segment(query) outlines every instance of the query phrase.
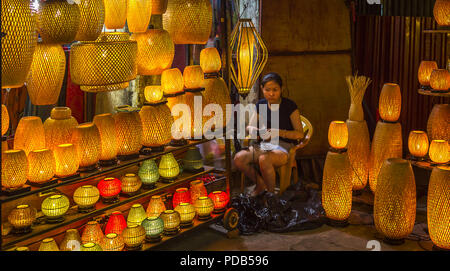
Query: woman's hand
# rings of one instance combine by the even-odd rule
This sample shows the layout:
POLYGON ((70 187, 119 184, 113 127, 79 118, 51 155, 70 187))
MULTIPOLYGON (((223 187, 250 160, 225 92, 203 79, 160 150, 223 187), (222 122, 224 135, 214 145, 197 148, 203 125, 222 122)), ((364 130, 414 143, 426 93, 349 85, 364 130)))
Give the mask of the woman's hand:
POLYGON ((273 138, 279 137, 282 130, 276 129, 271 129, 273 128, 269 129, 265 132, 265 133, 261 135, 261 138, 265 141, 269 141, 273 138))

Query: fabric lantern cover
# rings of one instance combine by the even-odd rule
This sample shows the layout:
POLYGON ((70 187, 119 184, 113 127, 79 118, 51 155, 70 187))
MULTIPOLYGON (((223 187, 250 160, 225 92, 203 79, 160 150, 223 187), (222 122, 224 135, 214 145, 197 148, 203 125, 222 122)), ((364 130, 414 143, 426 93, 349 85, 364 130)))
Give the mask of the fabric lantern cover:
POLYGON ((103 0, 80 0, 78 5, 80 10, 80 24, 76 35, 75 40, 82 41, 95 41, 101 33, 105 20, 105 6, 103 0))
POLYGON ((152 0, 128 0, 127 15, 127 21, 128 27, 130 32, 135 33, 141 33, 146 32, 151 18, 152 10, 152 0))
POLYGON ((57 145, 64 144, 70 144, 72 136, 73 131, 78 124, 77 120, 72 116, 72 110, 68 107, 56 107, 51 110, 50 117, 46 119, 43 125, 44 127, 46 147, 54 151, 57 145))
POLYGON ((437 63, 434 61, 421 61, 418 71, 418 80, 421 85, 425 87, 430 86, 430 78, 432 71, 438 69, 437 63))
POLYGON ((1 171, 2 175, 1 180, 2 187, 9 189, 16 189, 21 187, 25 184, 27 180, 28 166, 28 162, 26 154, 24 150, 19 150, 9 150, 2 152, 2 157, 1 161, 2 165, 1 171))
POLYGON ((22 117, 19 122, 17 128, 15 132, 14 141, 14 149, 23 149, 27 156, 30 151, 45 148, 45 136, 44 127, 40 118, 36 116, 28 116, 26 117, 22 117))
POLYGON ((41 149, 39 150, 34 150, 29 153, 28 157, 28 170, 27 179, 33 184, 42 184, 50 180, 55 174, 56 168, 56 164, 55 159, 53 153, 50 149, 41 149))
POLYGON ((450 141, 450 104, 435 104, 429 116, 427 123, 427 133, 429 137, 430 141, 438 139, 439 140, 445 140, 450 141))
POLYGON ((99 157, 101 149, 100 144, 100 135, 98 129, 94 123, 89 122, 78 125, 74 128, 72 135, 72 142, 75 147, 77 151, 80 170, 90 170, 96 167, 99 157))

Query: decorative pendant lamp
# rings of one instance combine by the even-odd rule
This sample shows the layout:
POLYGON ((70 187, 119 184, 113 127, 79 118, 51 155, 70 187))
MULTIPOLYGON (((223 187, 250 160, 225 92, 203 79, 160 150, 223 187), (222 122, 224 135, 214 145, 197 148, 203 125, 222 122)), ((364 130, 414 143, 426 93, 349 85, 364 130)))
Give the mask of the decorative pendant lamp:
POLYGON ((102 251, 102 249, 100 245, 92 242, 90 242, 83 244, 81 247, 81 251, 102 251))
POLYGON ((127 24, 130 32, 135 33, 142 33, 146 31, 150 22, 152 11, 152 0, 128 0, 127 15, 127 24))
POLYGON ((210 218, 211 218, 211 214, 214 210, 214 204, 211 198, 210 198, 206 196, 202 196, 197 199, 193 205, 194 205, 199 220, 206 220, 210 218))
POLYGON ((101 33, 105 20, 105 6, 103 0, 80 0, 78 5, 80 10, 80 24, 76 35, 75 40, 80 41, 95 41, 101 33))
POLYGON ((94 186, 92 185, 84 185, 79 187, 74 191, 73 198, 74 202, 78 205, 78 212, 83 213, 88 213, 94 210, 95 210, 95 205, 99 199, 100 197, 100 193, 98 189, 94 186))
POLYGON ((183 92, 184 81, 183 80, 183 76, 181 72, 178 68, 174 68, 172 69, 168 69, 163 71, 161 75, 161 86, 165 97, 171 96, 177 94, 181 92, 183 92))
POLYGON ((190 203, 190 193, 187 188, 178 188, 173 195, 172 201, 172 205, 174 209, 181 203, 190 203))
POLYGON ((54 154, 56 166, 55 175, 59 177, 68 177, 76 174, 79 167, 78 155, 75 146, 72 144, 63 144, 57 145, 54 149, 54 154))
POLYGON ((122 236, 123 234, 123 239, 127 250, 140 250, 144 241, 146 236, 146 232, 144 228, 140 225, 128 225, 123 231, 122 236))
POLYGON ((195 180, 191 182, 190 183, 190 189, 189 189, 191 197, 191 204, 194 205, 196 200, 200 197, 202 196, 206 197, 208 195, 207 192, 206 188, 202 180, 195 180))
POLYGON ((1 32, 6 34, 1 38, 1 78, 2 88, 18 88, 23 86, 31 65, 35 48, 37 43, 36 24, 36 19, 33 15, 29 1, 17 0, 6 0, 1 2, 1 32))
POLYGON ((32 185, 41 186, 50 181, 50 180, 55 174, 56 168, 56 164, 54 156, 52 151, 48 149, 42 149, 38 150, 34 150, 29 153, 28 158, 28 170, 27 179, 32 185))
POLYGON ((214 205, 214 213, 221 213, 225 212, 227 205, 229 201, 229 197, 227 193, 223 191, 213 191, 207 196, 213 201, 214 205))
POLYGON ((385 121, 392 122, 396 122, 400 116, 401 110, 401 95, 400 88, 398 84, 390 83, 386 83, 383 87, 380 94, 379 103, 379 113, 381 118, 385 121))
POLYGON ((130 108, 117 108, 117 113, 113 115, 115 122, 115 130, 116 138, 118 146, 118 154, 117 158, 120 160, 127 160, 136 158, 139 156, 139 152, 141 148, 142 136, 142 125, 139 114, 136 109, 130 108))
POLYGON ((433 92, 440 92, 445 93, 449 91, 450 85, 450 73, 448 70, 444 69, 437 69, 432 71, 430 78, 430 85, 432 89, 433 92))
POLYGON ((429 182, 427 200, 427 215, 428 229, 430 237, 435 246, 439 249, 450 250, 450 210, 448 204, 450 196, 450 167, 446 166, 440 166, 434 168, 432 171, 429 182))
POLYGON ((268 51, 262 39, 252 23, 251 19, 239 19, 231 35, 230 47, 233 58, 231 68, 231 77, 240 95, 246 97, 255 83, 266 63, 268 58, 268 51))
POLYGON ((162 198, 160 195, 155 195, 151 197, 149 204, 146 210, 147 217, 153 217, 151 216, 159 217, 160 214, 166 210, 166 208, 162 198))
POLYGON ((182 161, 183 163, 183 169, 188 172, 196 173, 200 172, 204 170, 203 163, 203 159, 201 154, 199 150, 196 146, 191 146, 193 147, 189 147, 182 161))
POLYGON ((415 223, 416 211, 416 188, 414 174, 411 166, 409 162, 403 159, 397 158, 390 158, 385 160, 379 174, 376 189, 374 204, 374 223, 378 232, 385 236, 385 242, 392 244, 399 244, 403 243, 405 238, 412 232, 415 223))
POLYGON ((101 149, 99 160, 99 164, 103 166, 115 165, 117 162, 116 155, 117 157, 118 148, 115 131, 115 122, 112 113, 106 113, 104 114, 94 115, 93 122, 97 127, 100 133, 101 149))
POLYGON ((162 212, 160 216, 160 217, 163 221, 164 225, 164 235, 169 235, 167 236, 175 235, 177 234, 180 228, 181 219, 179 213, 173 210, 167 210, 163 212, 162 212))
POLYGON ((432 71, 438 69, 437 63, 434 61, 421 61, 418 71, 418 80, 421 85, 422 89, 428 90, 431 88, 430 85, 430 79, 432 71))
POLYGON ((159 242, 161 239, 161 234, 163 233, 164 227, 164 223, 162 219, 160 217, 152 216, 153 217, 148 217, 142 222, 142 226, 143 226, 146 232, 146 236, 145 240, 148 242, 152 243, 159 242))
POLYGON ((104 1, 105 9, 105 20, 104 24, 107 29, 119 29, 124 27, 126 22, 127 16, 127 12, 128 0, 111 0, 107 1, 104 1))
POLYGON ((53 238, 46 238, 42 240, 40 245, 38 249, 38 251, 59 251, 58 245, 57 244, 53 238))
POLYGON ((9 128, 9 121, 10 123, 9 114, 6 106, 2 104, 2 111, 1 113, 2 117, 1 121, 2 131, 1 129, 2 134, 0 135, 4 136, 8 130, 9 128))
POLYGON ((127 224, 125 219, 122 213, 118 211, 113 211, 115 212, 112 212, 108 219, 108 221, 105 228, 105 234, 115 233, 119 235, 121 235, 123 230, 126 228, 127 224))
POLYGON ((46 144, 46 148, 53 150, 60 144, 66 144, 71 143, 72 135, 74 129, 78 124, 77 120, 72 116, 72 110, 68 107, 54 107, 51 111, 49 118, 45 120, 44 125, 45 138, 46 144))
POLYGON ((433 140, 430 145, 429 150, 429 156, 433 164, 444 164, 450 161, 450 150, 448 142, 445 140, 433 140))
POLYGON ((127 224, 128 226, 137 225, 141 225, 142 221, 147 217, 146 213, 142 205, 140 204, 133 204, 128 214, 127 220, 127 224))
POLYGON ((17 128, 15 132, 14 141, 14 149, 23 149, 27 155, 33 150, 41 149, 45 148, 45 136, 44 127, 40 118, 36 116, 30 116, 26 117, 22 117, 19 122, 17 128))
POLYGON ((58 248, 62 251, 80 251, 81 247, 81 238, 77 229, 71 229, 67 230, 63 239, 58 248))
POLYGON ((72 135, 72 142, 75 147, 77 151, 80 171, 89 171, 97 169, 97 162, 98 162, 101 149, 100 144, 100 135, 98 129, 94 123, 89 122, 78 125, 74 128, 72 135))
POLYGON ((142 181, 140 179, 136 174, 132 173, 128 173, 122 177, 121 181, 122 193, 128 196, 132 196, 138 194, 140 189, 142 185, 142 181))
POLYGON ((188 228, 192 226, 193 225, 193 221, 196 215, 196 211, 194 206, 187 202, 183 203, 181 203, 174 208, 174 211, 178 212, 180 215, 180 227, 183 228, 188 228))
POLYGON ((122 251, 125 245, 123 239, 122 235, 119 235, 115 233, 108 233, 110 234, 106 234, 103 240, 100 244, 100 247, 101 245, 103 251, 122 251))
POLYGON ((109 177, 102 180, 97 184, 97 188, 99 189, 100 194, 102 198, 103 203, 109 204, 111 203, 115 203, 119 201, 119 196, 121 189, 121 183, 119 179, 111 177, 109 177))
POLYGON ((158 167, 154 159, 150 159, 143 161, 143 162, 139 169, 138 174, 143 184, 143 188, 146 189, 152 189, 154 188, 156 183, 159 179, 159 172, 158 167))
POLYGON ((60 194, 56 195, 53 195, 44 199, 44 200, 41 205, 41 210, 44 215, 45 215, 47 223, 58 223, 64 221, 64 215, 67 211, 69 209, 70 205, 69 199, 64 195, 60 194))
POLYGON ((167 9, 168 0, 152 0, 152 15, 161 15, 165 13, 167 9))
POLYGON ((81 15, 79 5, 73 3, 69 4, 67 0, 52 0, 48 1, 40 1, 36 15, 37 23, 37 30, 41 37, 43 43, 58 44, 67 44, 74 41, 80 25, 81 15))
POLYGON ((211 3, 209 0, 170 0, 167 5, 167 9, 163 16, 163 23, 164 27, 170 34, 175 44, 206 44, 209 38, 211 31, 213 15, 211 3))
POLYGON ((85 226, 82 234, 81 237, 82 244, 86 244, 87 243, 92 242, 96 244, 100 244, 102 241, 104 237, 104 235, 98 222, 96 221, 89 221, 85 226))
POLYGON ((1 172, 2 174, 1 180, 2 188, 9 190, 16 190, 21 188, 25 184, 27 180, 28 164, 27 156, 23 150, 9 150, 2 152, 1 160, 2 164, 1 172))
POLYGON ((450 2, 447 0, 436 0, 433 10, 433 14, 436 21, 439 25, 444 26, 450 26, 450 2))
POLYGON ((141 33, 135 33, 131 36, 131 40, 135 40, 137 43, 137 56, 136 63, 139 75, 161 75, 163 71, 170 68, 172 64, 175 52, 175 47, 170 35, 165 29, 150 29, 141 33))
POLYGON ((37 212, 35 208, 28 206, 30 205, 22 204, 24 205, 19 205, 14 208, 9 214, 7 218, 9 223, 13 226, 13 233, 16 233, 23 234, 31 232, 31 227, 36 218, 37 212))
POLYGON ((430 141, 438 139, 439 140, 445 140, 450 141, 450 104, 435 104, 429 116, 427 123, 427 133, 429 137, 430 141))
POLYGON ((426 156, 428 152, 429 143, 427 134, 423 131, 411 131, 408 138, 408 148, 413 160, 423 160, 424 156, 426 156))
POLYGON ((180 173, 180 169, 178 163, 175 159, 174 155, 170 152, 171 153, 164 154, 161 158, 159 165, 159 173, 163 182, 173 182, 179 174, 180 173))

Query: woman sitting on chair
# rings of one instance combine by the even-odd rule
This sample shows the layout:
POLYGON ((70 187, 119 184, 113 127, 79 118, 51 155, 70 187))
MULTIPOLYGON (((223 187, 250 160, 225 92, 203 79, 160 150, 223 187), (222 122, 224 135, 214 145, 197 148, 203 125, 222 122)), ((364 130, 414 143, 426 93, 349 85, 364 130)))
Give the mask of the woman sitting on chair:
MULTIPOLYGON (((296 143, 304 137, 300 113, 295 102, 287 98, 282 97, 282 78, 276 73, 268 73, 263 78, 261 83, 264 99, 259 100, 256 105, 257 113, 251 116, 250 123, 256 123, 254 118, 259 119, 259 104, 267 104, 267 129, 266 133, 260 136, 265 142, 270 141, 271 138, 278 134, 279 144, 274 146, 269 150, 262 150, 251 145, 248 150, 242 150, 235 155, 234 160, 236 167, 257 184, 250 196, 256 196, 262 194, 266 191, 274 193, 275 187, 276 175, 275 168, 279 167, 287 163, 289 151, 296 143), (278 104, 279 124, 279 130, 271 129, 271 112, 275 112, 271 108, 273 104, 278 104), (256 168, 259 168, 259 173, 256 168)), ((259 129, 253 126, 247 126, 247 132, 251 134, 259 129)))

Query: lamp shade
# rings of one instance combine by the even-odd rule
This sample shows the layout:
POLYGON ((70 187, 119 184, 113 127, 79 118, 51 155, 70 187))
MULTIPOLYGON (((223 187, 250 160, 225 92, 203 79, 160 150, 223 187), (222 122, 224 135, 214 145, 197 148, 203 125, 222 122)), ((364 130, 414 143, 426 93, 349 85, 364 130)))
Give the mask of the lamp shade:
POLYGON ((122 192, 126 194, 132 194, 136 192, 140 189, 142 185, 142 180, 141 182, 140 177, 133 173, 126 173, 121 179, 122 192))
POLYGON ((161 234, 163 233, 164 227, 164 223, 162 219, 160 217, 152 216, 153 217, 148 217, 142 222, 142 226, 143 226, 146 232, 146 239, 150 241, 159 241, 161 238, 161 234))
POLYGON ((50 180, 55 174, 56 168, 56 164, 54 156, 52 151, 48 149, 42 149, 38 150, 34 150, 29 153, 28 157, 28 170, 27 179, 32 183, 39 184, 44 183, 50 180))
POLYGON ((65 234, 63 239, 59 245, 59 249, 62 251, 80 251, 81 249, 81 238, 77 229, 68 229, 65 234))
POLYGON ((44 128, 42 122, 40 118, 36 116, 29 116, 27 117, 22 117, 19 122, 17 128, 15 132, 14 141, 14 149, 23 149, 27 155, 33 150, 41 149, 45 148, 45 135, 44 128))
POLYGON ((94 186, 90 185, 84 185, 79 187, 74 191, 73 198, 74 202, 78 205, 78 210, 80 211, 87 210, 91 210, 95 205, 99 199, 100 197, 100 193, 98 189, 94 186))
POLYGON ((118 147, 116 139, 115 128, 115 122, 112 113, 106 113, 104 114, 94 115, 93 122, 97 127, 99 131, 101 144, 101 150, 99 160, 104 161, 112 160, 116 158, 118 150, 118 147))
POLYGON ((181 72, 178 68, 174 68, 172 69, 168 69, 163 71, 161 75, 161 86, 163 90, 165 96, 167 95, 171 95, 176 94, 183 91, 184 82, 183 80, 183 76, 181 72))
POLYGON ((9 114, 6 106, 2 104, 2 113, 1 111, 2 117, 1 121, 2 131, 2 136, 5 135, 9 128, 9 122, 10 122, 9 118, 9 114))
POLYGON ((32 61, 35 48, 37 43, 36 26, 36 20, 32 13, 30 2, 21 0, 4 0, 1 6, 1 32, 7 34, 1 40, 1 78, 2 88, 17 88, 23 85, 28 74, 32 61))
MULTIPOLYGON (((202 92, 204 100, 203 101, 205 107, 209 104, 216 104, 220 106, 222 110, 222 114, 223 124, 215 123, 215 128, 226 128, 227 120, 231 120, 232 111, 230 110, 227 111, 226 108, 227 104, 231 104, 230 93, 226 83, 222 78, 209 78, 203 80, 203 84, 202 86, 205 90, 202 92)), ((206 117, 206 120, 210 120, 216 113, 215 113, 210 117, 206 117)))
POLYGON ((185 202, 178 204, 174 209, 174 211, 178 212, 180 215, 180 225, 182 228, 191 226, 196 215, 196 211, 194 206, 187 202, 185 202))
POLYGON ((211 198, 210 198, 206 196, 202 196, 198 198, 193 205, 194 205, 197 215, 198 213, 198 218, 201 220, 210 218, 210 215, 214 209, 214 204, 211 198))
POLYGON ((155 185, 159 178, 159 172, 158 167, 154 159, 150 159, 143 161, 143 162, 139 169, 138 174, 144 186, 149 187, 151 187, 155 185))
POLYGON ((2 187, 9 189, 13 189, 22 187, 27 181, 28 165, 27 156, 23 150, 7 150, 2 152, 2 156, 1 160, 2 164, 1 173, 2 171, 2 176, 1 181, 2 187))
POLYGON ((429 235, 433 243, 438 247, 444 249, 450 249, 450 210, 448 207, 448 200, 450 197, 450 167, 446 166, 441 166, 433 168, 429 182, 427 200, 427 218, 429 235))
POLYGON ((448 0, 436 0, 433 10, 433 14, 436 21, 439 25, 444 26, 449 26, 450 24, 450 4, 448 0))
POLYGON ((450 74, 448 70, 444 69, 436 69, 431 72, 430 79, 430 85, 433 90, 441 91, 445 92, 449 90, 450 86, 450 74))
POLYGON ((137 56, 136 63, 139 75, 160 75, 165 70, 170 68, 172 64, 175 52, 174 44, 168 32, 163 29, 150 29, 140 33, 135 33, 131 36, 131 40, 135 40, 137 43, 137 56))
POLYGON ((75 147, 77 151, 78 159, 80 167, 88 167, 95 166, 98 162, 101 149, 100 141, 100 136, 99 131, 95 124, 91 122, 87 122, 79 125, 74 128, 72 135, 72 142, 75 147))
POLYGON ((168 0, 152 0, 152 15, 161 15, 165 13, 167 8, 168 0))
POLYGON ((44 43, 63 44, 74 42, 78 29, 79 29, 81 17, 79 5, 75 4, 70 4, 66 1, 62 0, 54 0, 50 1, 40 1, 36 16, 37 22, 37 30, 41 37, 44 43))
POLYGON ((353 190, 360 190, 364 188, 367 184, 368 178, 368 171, 370 151, 370 144, 371 146, 369 131, 367 124, 365 120, 361 121, 356 121, 348 119, 346 122, 348 130, 348 136, 347 151, 351 166, 353 169, 352 180, 353 178, 353 190))
POLYGON ((165 235, 169 235, 176 234, 179 230, 180 225, 181 221, 180 214, 177 212, 173 210, 167 210, 163 212, 162 212, 160 216, 160 217, 163 221, 164 225, 164 233, 165 235))
POLYGON ((185 154, 182 161, 183 161, 183 169, 189 172, 197 172, 203 169, 203 159, 201 154, 199 150, 196 146, 191 146, 193 147, 189 147, 185 154))
POLYGON ((114 201, 119 194, 121 190, 121 184, 120 180, 116 178, 109 177, 104 179, 102 179, 97 185, 98 190, 99 188, 100 195, 101 195, 103 199, 108 200, 110 199, 114 201))
POLYGON ((69 107, 55 107, 51 110, 50 117, 46 119, 43 125, 44 127, 46 148, 53 150, 60 144, 66 144, 71 143, 73 130, 78 124, 77 120, 71 115, 73 113, 69 107))
POLYGON ((449 141, 450 139, 450 104, 435 104, 429 116, 427 123, 427 133, 430 140, 440 139, 441 140, 443 139, 449 141))
POLYGON ((119 235, 121 235, 124 228, 125 229, 127 225, 127 224, 125 219, 122 213, 118 211, 113 211, 115 212, 112 212, 105 227, 105 234, 115 233, 119 235))
POLYGON ((214 205, 214 211, 218 212, 219 211, 224 211, 229 201, 229 197, 227 193, 223 191, 213 191, 207 196, 213 201, 214 205))
POLYGON ((191 123, 191 138, 196 139, 202 139, 204 131, 203 132, 203 127, 205 127, 206 121, 210 118, 203 115, 204 110, 205 106, 203 92, 205 91, 188 91, 184 94, 185 98, 185 104, 189 106, 190 111, 191 115, 190 117, 191 123), (196 106, 196 100, 202 101, 201 106, 202 107, 196 106))
POLYGON ((432 71, 438 69, 437 63, 434 61, 421 61, 418 71, 418 79, 419 83, 423 86, 430 86, 430 79, 432 71))
POLYGON ((214 47, 208 47, 210 48, 205 48, 201 50, 200 55, 200 65, 203 72, 207 74, 212 73, 216 73, 220 71, 222 64, 220 56, 218 50, 214 47))
POLYGON ((102 251, 102 249, 100 245, 96 243, 92 242, 87 242, 89 243, 82 244, 81 249, 81 251, 102 251))
POLYGON ((428 152, 429 143, 427 134, 423 131, 411 131, 408 138, 408 147, 410 154, 414 156, 415 157, 424 157, 428 152))
POLYGON ((329 126, 328 133, 328 141, 331 147, 335 149, 343 149, 347 146, 348 140, 348 129, 346 123, 343 121, 332 121, 329 126))
POLYGON ((142 205, 140 204, 133 204, 128 214, 127 220, 127 224, 128 226, 135 225, 141 225, 142 221, 147 217, 146 213, 142 205))
POLYGON ((169 108, 166 103, 155 105, 144 105, 139 113, 142 124, 142 145, 146 147, 159 147, 163 146, 167 144, 171 141, 172 136, 171 129, 174 122, 171 112, 169 108))
POLYGON ((193 204, 194 205, 196 200, 200 197, 202 196, 205 197, 207 196, 207 191, 202 180, 195 180, 191 182, 190 183, 190 189, 189 189, 191 196, 191 204, 193 204))
POLYGON ((448 142, 445 140, 433 140, 430 145, 429 148, 429 156, 432 162, 439 164, 444 164, 450 161, 450 151, 448 142))
POLYGON ((176 178, 179 174, 180 173, 180 169, 178 163, 175 159, 173 153, 167 153, 162 156, 159 165, 159 173, 162 178, 168 179, 172 179, 176 178))
POLYGON ((389 83, 384 84, 380 94, 379 103, 379 112, 380 116, 383 120, 392 122, 396 122, 400 116, 401 110, 401 94, 399 84, 389 83))
POLYGON ((124 27, 126 22, 127 16, 127 12, 128 0, 111 0, 107 1, 104 1, 105 11, 105 20, 104 24, 107 29, 119 29, 124 27))
POLYGON ((144 228, 140 225, 128 225, 123 231, 122 236, 123 234, 123 239, 126 246, 129 250, 139 249, 144 241, 146 236, 146 232, 144 228))
POLYGON ((35 208, 28 206, 30 205, 22 204, 24 205, 19 205, 14 208, 9 214, 8 217, 8 221, 13 227, 15 232, 18 233, 25 233, 31 231, 31 227, 36 218, 37 212, 35 208))
POLYGON ((46 238, 42 240, 38 249, 38 251, 59 251, 59 249, 57 244, 53 238, 46 238))
POLYGON ((96 244, 100 244, 102 241, 104 237, 104 235, 101 229, 100 224, 96 221, 89 221, 85 226, 82 234, 81 237, 82 244, 85 244, 91 242, 96 244))
POLYGON ((377 184, 374 202, 374 221, 377 231, 383 234, 386 238, 396 240, 406 238, 412 231, 415 223, 416 211, 416 188, 414 176, 412 168, 408 161, 398 158, 391 158, 385 160, 379 174, 377 184))
POLYGON ((41 205, 41 209, 42 213, 46 216, 48 222, 59 222, 64 219, 63 216, 67 211, 69 208, 70 204, 69 200, 65 195, 59 194, 57 195, 53 195, 46 198, 44 200, 41 205))
POLYGON ((76 35, 75 40, 82 41, 92 41, 96 40, 102 31, 103 26, 105 21, 105 6, 103 0, 80 0, 78 5, 80 10, 80 24, 76 35))
POLYGON ((178 188, 173 195, 172 201, 172 205, 174 209, 175 208, 181 203, 190 203, 190 193, 187 188, 178 188))
POLYGON ((46 44, 38 43, 33 55, 33 59, 30 70, 26 79, 27 90, 32 104, 37 105, 47 105, 56 104, 61 90, 65 72, 66 60, 63 48, 60 44, 46 44))
POLYGON ((189 66, 186 66, 183 72, 183 76, 184 84, 185 88, 190 89, 197 89, 202 88, 204 76, 202 69, 199 65, 193 65, 189 66))
POLYGON ((147 217, 153 217, 151 216, 159 217, 160 214, 166 210, 166 208, 162 198, 160 195, 156 195, 152 196, 149 202, 147 209, 146 208, 147 217))
POLYGON ((129 155, 134 155, 138 154, 141 147, 142 135, 142 126, 141 121, 139 117, 139 113, 135 112, 129 112, 121 111, 113 115, 115 123, 115 130, 116 138, 118 146, 118 155, 124 156, 129 155))
POLYGON ((212 8, 210 0, 172 0, 168 2, 166 11, 163 15, 163 23, 164 27, 170 34, 175 44, 206 44, 209 38, 212 24, 212 8))
POLYGON ((162 100, 163 96, 163 93, 162 88, 163 87, 154 85, 152 86, 146 86, 144 90, 144 92, 145 100, 150 103, 156 103, 162 100))
POLYGON ((127 15, 127 21, 128 27, 130 32, 135 33, 141 33, 146 32, 151 18, 152 10, 152 0, 128 0, 127 15))
POLYGON ((101 245, 103 251, 122 251, 125 245, 123 239, 122 235, 119 235, 115 233, 109 233, 108 235, 107 233, 103 239, 104 240, 100 243, 100 247, 101 245))
POLYGON ((55 164, 56 166, 55 171, 55 175, 59 177, 65 177, 73 175, 76 173, 79 167, 78 155, 75 146, 72 144, 63 144, 57 145, 54 149, 55 164))

